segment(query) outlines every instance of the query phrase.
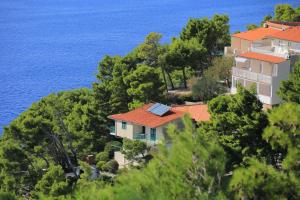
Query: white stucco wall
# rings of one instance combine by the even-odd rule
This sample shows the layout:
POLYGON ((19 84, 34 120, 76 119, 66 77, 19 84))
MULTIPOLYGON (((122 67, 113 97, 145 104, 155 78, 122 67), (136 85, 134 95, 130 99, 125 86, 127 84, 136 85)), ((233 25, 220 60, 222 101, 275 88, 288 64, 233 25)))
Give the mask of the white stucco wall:
MULTIPOLYGON (((273 71, 272 74, 268 73, 269 74, 272 75, 271 88, 271 96, 267 96, 259 94, 258 93, 258 97, 262 103, 273 105, 278 104, 281 102, 281 99, 278 97, 277 92, 279 88, 281 80, 287 80, 290 70, 290 60, 285 60, 287 61, 277 64, 273 64, 270 66, 277 68, 277 75, 274 76, 273 71)), ((240 80, 239 82, 242 83, 240 82, 244 83, 241 85, 245 86, 245 83, 246 79, 238 77, 232 76, 232 83, 237 82, 233 80, 236 78, 240 80)), ((232 84, 231 93, 234 94, 236 93, 236 88, 234 84, 232 84)), ((264 69, 264 64, 263 67, 264 69)))
POLYGON ((277 92, 280 86, 280 82, 284 80, 287 80, 290 72, 290 60, 288 60, 282 63, 276 64, 278 65, 277 70, 278 68, 277 75, 278 76, 273 76, 272 79, 272 98, 271 103, 272 105, 277 104, 279 104, 281 101, 282 100, 278 97, 277 92))
MULTIPOLYGON (((134 134, 141 133, 142 133, 143 127, 142 125, 132 124, 134 123, 127 122, 127 127, 126 129, 122 129, 122 121, 115 121, 115 130, 116 136, 124 138, 133 139, 134 134)), ((170 124, 174 124, 178 126, 180 129, 182 126, 182 122, 181 118, 179 118, 171 122, 158 127, 156 127, 156 141, 152 143, 150 139, 151 127, 149 127, 145 126, 146 142, 151 145, 154 144, 156 144, 166 139, 165 134, 166 134, 167 126, 170 124)))
POLYGON ((117 161, 119 165, 119 169, 122 169, 123 168, 130 163, 130 161, 126 159, 125 158, 124 154, 121 153, 121 151, 117 151, 115 152, 114 153, 114 159, 117 161))
POLYGON ((116 136, 124 138, 132 139, 133 137, 133 130, 136 129, 135 125, 134 125, 131 123, 127 122, 127 126, 126 129, 123 129, 122 126, 122 121, 115 121, 115 130, 116 136))

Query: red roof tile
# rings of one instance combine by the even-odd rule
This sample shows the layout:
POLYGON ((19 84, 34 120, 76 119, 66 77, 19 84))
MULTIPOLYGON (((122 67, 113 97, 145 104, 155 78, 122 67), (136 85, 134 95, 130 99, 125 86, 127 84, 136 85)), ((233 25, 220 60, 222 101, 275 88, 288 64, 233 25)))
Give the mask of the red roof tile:
POLYGON ((242 57, 246 58, 259 60, 273 63, 280 63, 286 61, 286 59, 283 59, 285 58, 269 55, 259 53, 251 52, 245 52, 247 53, 243 53, 238 56, 238 57, 242 57))
POLYGON ((153 114, 146 110, 155 104, 151 103, 150 103, 134 110, 127 112, 128 113, 117 114, 109 116, 110 119, 118 120, 123 121, 129 122, 153 128, 158 127, 175 120, 183 116, 184 112, 176 110, 172 108, 169 112, 162 116, 160 116, 153 114))
POLYGON ((176 110, 184 112, 190 114, 191 118, 195 120, 196 121, 209 121, 210 117, 210 115, 208 111, 208 106, 205 104, 199 104, 195 105, 184 105, 174 106, 173 108, 176 110))
POLYGON ((271 28, 266 28, 260 27, 262 28, 258 28, 251 30, 239 33, 233 34, 232 37, 235 37, 247 40, 252 41, 260 40, 267 36, 274 34, 278 32, 282 32, 282 31, 277 29, 271 28))
POLYGON ((286 30, 271 34, 272 35, 270 35, 266 37, 272 38, 276 38, 284 40, 296 42, 300 42, 300 27, 298 26, 294 27, 293 27, 286 29, 286 30))

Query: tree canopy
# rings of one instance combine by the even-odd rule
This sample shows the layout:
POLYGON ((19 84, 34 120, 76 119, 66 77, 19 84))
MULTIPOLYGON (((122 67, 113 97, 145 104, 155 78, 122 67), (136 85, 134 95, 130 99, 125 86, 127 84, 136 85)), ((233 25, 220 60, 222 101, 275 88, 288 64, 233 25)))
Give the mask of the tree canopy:
POLYGON ((189 40, 195 38, 198 42, 200 44, 207 50, 208 55, 211 59, 213 55, 218 55, 220 51, 223 51, 224 47, 230 44, 229 19, 228 15, 214 15, 210 21, 208 18, 191 18, 180 34, 180 39, 185 40, 189 40))
MULTIPOLYGON (((51 166, 55 164, 54 170, 59 165, 65 172, 69 172, 78 164, 76 159, 84 159, 86 155, 95 153, 104 149, 105 142, 109 141, 108 135, 107 120, 101 113, 101 111, 94 108, 94 97, 92 91, 85 89, 69 91, 50 95, 35 103, 28 110, 23 113, 8 126, 4 130, 3 136, 0 141, 0 164, 1 168, 0 177, 0 190, 11 191, 19 195, 24 195, 33 190, 38 181, 47 173, 52 170, 51 166)), ((60 180, 65 179, 65 177, 60 177, 60 180)))
POLYGON ((198 80, 195 85, 192 86, 192 94, 194 98, 201 101, 206 102, 216 97, 221 94, 225 93, 226 91, 225 87, 219 82, 216 80, 208 76, 204 76, 198 80))
POLYGON ((172 139, 172 147, 160 146, 160 150, 145 168, 140 170, 134 170, 119 176, 116 184, 97 191, 94 188, 92 193, 84 191, 78 191, 78 199, 225 199, 225 188, 223 188, 226 158, 224 150, 217 142, 215 138, 208 138, 205 133, 194 128, 190 120, 185 119, 185 128, 182 132, 178 132, 175 127, 170 127, 169 134, 172 139))
MULTIPOLYGON (((279 94, 285 102, 266 112, 262 110, 262 103, 258 100, 254 91, 239 87, 236 95, 219 95, 219 86, 230 86, 232 58, 220 57, 220 53, 229 42, 229 18, 225 15, 216 15, 209 19, 190 19, 178 38, 174 38, 170 44, 160 44, 162 34, 151 32, 143 42, 125 56, 104 56, 99 63, 97 77, 92 89, 80 89, 52 94, 35 103, 6 127, 0 140, 0 198, 13 199, 19 198, 64 199, 228 199, 300 199, 300 142, 299 138, 300 116, 300 63, 296 64, 288 80, 281 83, 279 94), (202 76, 194 87, 194 93, 201 96, 202 100, 210 100, 208 106, 211 117, 209 122, 193 123, 186 115, 183 129, 172 125, 168 127, 167 135, 170 141, 164 141, 151 149, 142 141, 115 138, 109 135, 109 126, 112 122, 108 120, 108 115, 127 111, 150 101, 167 101, 166 95, 169 85, 174 89, 175 82, 186 86, 186 79, 197 75, 202 76), (151 159, 139 166, 120 170, 117 162, 113 159, 115 151, 122 151, 127 159, 140 162, 144 152, 150 153, 151 159)), ((287 5, 276 6, 274 19, 290 21, 297 21, 299 10, 287 5)))
POLYGON ((133 105, 141 105, 141 104, 153 101, 160 102, 162 101, 165 95, 164 92, 164 86, 162 81, 159 76, 159 73, 154 69, 148 66, 144 65, 139 65, 136 70, 132 71, 132 73, 128 74, 129 75, 124 78, 125 83, 129 85, 129 88, 127 89, 127 93, 132 100, 133 100, 129 105, 130 110, 131 109, 136 107, 133 105))
POLYGON ((239 86, 237 94, 229 96, 219 96, 209 102, 209 111, 211 114, 211 124, 208 129, 209 134, 219 135, 219 141, 230 156, 232 162, 229 166, 234 167, 235 164, 239 165, 245 157, 258 156, 265 156, 269 147, 262 137, 262 133, 268 122, 266 114, 262 110, 262 104, 256 97, 254 93, 239 86))
POLYGON ((279 4, 275 6, 275 11, 274 20, 282 21, 295 22, 300 22, 300 6, 297 8, 293 8, 291 5, 287 4, 279 4))

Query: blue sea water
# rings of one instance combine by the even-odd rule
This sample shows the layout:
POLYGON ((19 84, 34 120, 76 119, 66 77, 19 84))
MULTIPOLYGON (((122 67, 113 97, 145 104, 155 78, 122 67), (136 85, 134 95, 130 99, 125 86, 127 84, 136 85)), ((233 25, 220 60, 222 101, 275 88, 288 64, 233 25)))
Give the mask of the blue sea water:
POLYGON ((265 15, 273 12, 274 5, 281 3, 289 3, 296 7, 300 5, 300 0, 289 0, 283 1, 275 0, 163 0, 39 0, 0 0, 0 131, 6 125, 34 102, 47 95, 54 92, 82 87, 90 87, 95 78, 98 62, 105 54, 114 55, 124 55, 140 43, 149 32, 159 32, 164 35, 163 42, 169 42, 170 38, 177 35, 190 17, 211 17, 214 13, 226 14, 230 16, 231 31, 244 30, 247 24, 254 23, 259 24, 265 15))

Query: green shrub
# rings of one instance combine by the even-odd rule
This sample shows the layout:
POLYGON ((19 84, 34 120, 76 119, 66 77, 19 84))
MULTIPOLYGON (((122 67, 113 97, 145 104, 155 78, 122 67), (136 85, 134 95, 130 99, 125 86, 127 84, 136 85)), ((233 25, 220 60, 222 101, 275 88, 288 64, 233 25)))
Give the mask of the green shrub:
POLYGON ((57 165, 51 165, 48 169, 47 171, 38 182, 35 187, 37 192, 39 192, 43 194, 53 196, 57 196, 55 197, 68 193, 70 188, 68 182, 66 181, 64 172, 61 166, 57 165))
POLYGON ((194 100, 192 93, 186 93, 188 94, 183 94, 179 96, 180 101, 184 102, 187 101, 193 102, 194 100))
POLYGON ((110 161, 103 165, 102 169, 105 171, 112 173, 116 173, 118 169, 119 165, 117 161, 115 160, 110 160, 110 161))
POLYGON ((162 103, 169 104, 182 104, 185 102, 183 101, 178 97, 180 96, 173 93, 168 93, 166 97, 166 101, 162 103))
POLYGON ((99 161, 99 163, 98 161, 96 165, 98 169, 102 170, 103 166, 107 163, 104 161, 99 161))
POLYGON ((0 200, 17 200, 17 198, 15 197, 16 196, 11 193, 0 191, 0 200))
POLYGON ((198 100, 206 102, 216 97, 221 94, 225 93, 226 91, 225 87, 216 80, 210 77, 207 77, 205 76, 200 79, 197 82, 192 88, 192 94, 195 100, 198 100))
POLYGON ((107 162, 108 160, 109 162, 109 153, 106 151, 105 151, 98 153, 96 156, 96 162, 103 161, 107 162))

